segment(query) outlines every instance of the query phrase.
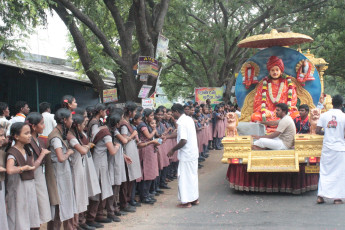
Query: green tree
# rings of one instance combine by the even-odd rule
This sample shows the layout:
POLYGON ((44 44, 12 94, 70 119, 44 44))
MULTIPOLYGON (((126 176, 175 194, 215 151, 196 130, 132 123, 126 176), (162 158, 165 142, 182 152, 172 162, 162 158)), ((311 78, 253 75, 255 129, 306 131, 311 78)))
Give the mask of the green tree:
POLYGON ((21 52, 26 50, 25 46, 21 45, 23 40, 29 36, 35 26, 45 24, 46 20, 46 14, 43 10, 47 8, 47 2, 43 0, 38 0, 34 1, 28 0, 19 1, 9 0, 0 0, 0 51, 6 58, 11 59, 16 59, 21 56, 21 52))
MULTIPOLYGON (((105 0, 101 1, 85 0, 53 0, 54 4, 49 5, 57 13, 67 26, 71 34, 79 59, 84 71, 100 94, 104 88, 104 82, 102 76, 106 69, 113 72, 116 77, 116 83, 119 90, 120 101, 131 100, 138 101, 137 95, 143 83, 136 79, 133 73, 133 66, 137 63, 139 55, 154 57, 156 47, 159 33, 162 31, 165 17, 168 10, 169 0, 164 0, 156 1, 134 0, 130 2, 123 0, 105 0)), ((147 84, 152 85, 154 90, 156 82, 155 78, 149 77, 147 84)))
POLYGON ((194 87, 208 86, 215 87, 226 85, 225 99, 229 98, 231 86, 235 83, 235 75, 239 70, 244 61, 251 56, 253 51, 237 47, 238 42, 249 36, 268 32, 274 28, 290 27, 294 31, 302 31, 308 34, 316 18, 315 15, 324 14, 328 5, 328 0, 304 0, 300 1, 294 0, 285 1, 259 0, 234 1, 220 0, 207 1, 196 0, 192 3, 180 1, 171 4, 167 17, 167 23, 165 33, 171 40, 169 47, 171 53, 169 57, 170 61, 163 72, 162 79, 162 84, 165 88, 168 95, 172 97, 179 95, 191 95, 194 87))

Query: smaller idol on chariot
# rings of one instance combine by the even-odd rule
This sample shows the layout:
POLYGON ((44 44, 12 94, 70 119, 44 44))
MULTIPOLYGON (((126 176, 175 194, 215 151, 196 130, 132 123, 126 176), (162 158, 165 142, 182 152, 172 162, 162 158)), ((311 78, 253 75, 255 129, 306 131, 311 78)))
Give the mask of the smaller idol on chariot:
MULTIPOLYGON (((299 115, 296 105, 297 103, 297 98, 296 87, 292 80, 292 77, 288 76, 284 73, 284 65, 283 60, 275 56, 271 56, 267 63, 267 69, 270 75, 266 77, 259 83, 254 99, 254 112, 251 117, 252 122, 268 121, 272 121, 279 120, 275 113, 276 105, 280 103, 284 103, 288 105, 289 109, 289 114, 293 119, 299 115)), ((274 131, 276 128, 267 128, 267 131, 274 131)))

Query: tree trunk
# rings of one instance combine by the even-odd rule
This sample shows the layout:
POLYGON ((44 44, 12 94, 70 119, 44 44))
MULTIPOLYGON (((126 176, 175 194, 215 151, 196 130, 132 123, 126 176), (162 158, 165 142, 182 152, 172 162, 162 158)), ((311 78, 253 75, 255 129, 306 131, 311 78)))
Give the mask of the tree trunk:
POLYGON ((90 55, 85 41, 82 34, 76 25, 72 17, 60 3, 50 4, 51 7, 59 16, 69 30, 73 38, 77 51, 86 74, 99 94, 103 102, 103 90, 105 87, 104 82, 99 72, 95 70, 91 70, 92 60, 90 55))

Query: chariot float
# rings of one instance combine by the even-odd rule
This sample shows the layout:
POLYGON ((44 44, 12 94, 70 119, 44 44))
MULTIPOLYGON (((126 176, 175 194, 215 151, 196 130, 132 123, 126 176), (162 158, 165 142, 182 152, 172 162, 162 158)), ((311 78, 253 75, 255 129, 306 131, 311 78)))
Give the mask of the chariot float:
MULTIPOLYGON (((288 150, 252 150, 253 139, 250 135, 263 135, 274 131, 276 127, 267 127, 256 122, 263 120, 268 121, 278 119, 275 114, 275 104, 280 103, 286 103, 289 108, 289 114, 293 118, 299 115, 297 107, 302 104, 307 104, 311 110, 315 108, 323 92, 323 74, 327 67, 327 63, 321 58, 316 58, 308 52, 304 55, 300 49, 296 50, 286 47, 313 41, 311 37, 299 33, 287 32, 281 33, 273 29, 270 33, 249 37, 239 42, 238 46, 244 48, 256 48, 261 49, 243 64, 236 81, 235 92, 238 104, 242 108, 241 115, 237 128, 238 135, 233 137, 225 137, 222 141, 224 148, 222 162, 229 165, 227 176, 231 188, 242 191, 269 192, 286 192, 296 194, 317 189, 318 181, 319 164, 321 153, 323 137, 315 134, 296 134, 294 149, 288 150), (269 66, 280 65, 282 60, 283 75, 276 79, 269 77, 269 66)), ((325 108, 331 108, 329 95, 325 100, 325 108)))

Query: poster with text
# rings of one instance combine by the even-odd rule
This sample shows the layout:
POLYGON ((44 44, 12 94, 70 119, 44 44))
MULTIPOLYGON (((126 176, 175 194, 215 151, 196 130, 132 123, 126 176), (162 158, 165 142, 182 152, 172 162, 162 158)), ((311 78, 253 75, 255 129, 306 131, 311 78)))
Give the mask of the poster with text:
POLYGON ((159 67, 158 62, 156 59, 149 57, 145 56, 141 56, 140 58, 139 56, 138 74, 139 75, 149 75, 154 77, 158 77, 159 71, 159 67))
POLYGON ((210 100, 213 105, 221 103, 223 100, 223 88, 221 87, 203 87, 201 88, 195 88, 195 101, 199 103, 199 104, 204 103, 205 103, 207 99, 211 99, 210 100))
POLYGON ((146 108, 153 109, 154 107, 154 99, 150 98, 144 98, 146 99, 142 99, 142 106, 145 110, 146 108))
POLYGON ((147 85, 143 85, 139 92, 139 93, 138 97, 141 98, 147 98, 150 91, 152 87, 153 86, 147 85))
POLYGON ((158 39, 156 53, 156 59, 162 58, 166 58, 168 50, 169 39, 165 37, 161 34, 159 34, 158 39))
POLYGON ((118 101, 117 90, 118 89, 115 88, 111 89, 103 90, 103 102, 106 103, 114 102, 118 101))

